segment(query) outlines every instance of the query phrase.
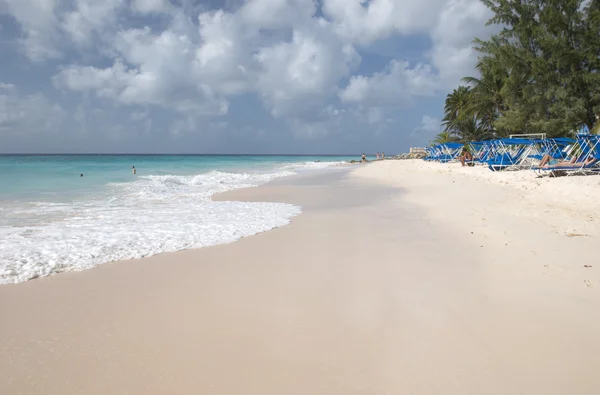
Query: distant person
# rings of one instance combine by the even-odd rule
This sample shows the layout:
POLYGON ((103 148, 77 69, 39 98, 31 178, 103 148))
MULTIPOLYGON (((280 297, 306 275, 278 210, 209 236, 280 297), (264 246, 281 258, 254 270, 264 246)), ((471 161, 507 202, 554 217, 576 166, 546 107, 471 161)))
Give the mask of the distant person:
POLYGON ((377 152, 376 155, 376 160, 379 160, 379 152, 377 152))
POLYGON ((581 165, 582 166, 588 166, 593 164, 597 162, 598 160, 591 156, 580 162, 581 156, 575 156, 569 161, 564 160, 560 161, 553 158, 548 154, 545 154, 538 166, 539 167, 547 168, 574 167, 581 165))
POLYGON ((82 174, 81 172, 80 177, 83 177, 83 173, 82 174))
POLYGON ((381 154, 381 159, 384 160, 385 159, 385 155, 383 151, 381 154))
POLYGON ((362 163, 366 162, 366 157, 364 153, 363 153, 361 158, 361 162, 364 162, 362 163))
POLYGON ((468 165, 471 166, 473 165, 472 160, 473 162, 473 157, 472 155, 467 148, 463 148, 462 155, 461 153, 460 159, 461 165, 464 166, 466 165, 465 161, 469 161, 468 165))
POLYGON ((132 166, 132 174, 134 174, 135 176, 136 172, 135 166, 132 166))

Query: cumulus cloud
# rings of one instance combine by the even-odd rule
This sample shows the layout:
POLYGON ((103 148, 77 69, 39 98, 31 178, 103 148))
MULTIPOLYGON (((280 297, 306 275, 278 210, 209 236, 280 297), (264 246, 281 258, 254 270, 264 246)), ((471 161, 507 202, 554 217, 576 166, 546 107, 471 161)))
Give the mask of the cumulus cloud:
POLYGON ((261 49, 255 56, 262 68, 258 81, 257 88, 271 109, 274 116, 286 115, 299 112, 307 107, 311 108, 318 104, 320 98, 329 96, 334 94, 338 83, 341 78, 350 74, 360 61, 360 57, 351 45, 341 45, 334 36, 329 35, 323 24, 315 27, 313 31, 303 30, 294 30, 292 41, 261 49))
POLYGON ((194 56, 190 65, 192 75, 197 79, 208 82, 215 90, 225 94, 235 95, 245 91, 253 79, 250 75, 257 67, 251 62, 252 54, 255 50, 259 36, 257 29, 246 27, 241 23, 237 15, 219 10, 215 12, 205 12, 198 16, 199 28, 197 41, 200 43, 195 47, 194 56))
POLYGON ((104 0, 100 1, 94 0, 76 0, 74 9, 65 13, 62 17, 61 27, 75 44, 81 46, 89 46, 95 41, 94 38, 103 39, 95 36, 104 34, 106 30, 111 30, 116 24, 117 13, 125 9, 127 3, 126 0, 104 0))
POLYGON ((339 93, 339 97, 343 102, 352 103, 360 103, 371 106, 390 106, 394 107, 407 105, 413 98, 421 96, 430 96, 434 94, 438 86, 437 76, 431 66, 424 64, 418 64, 412 69, 407 61, 392 60, 384 71, 375 73, 371 76, 353 76, 350 80, 348 86, 339 93))
POLYGON ((131 4, 131 8, 135 11, 142 13, 157 13, 166 12, 171 9, 172 6, 168 0, 132 0, 131 4))
POLYGON ((60 0, 0 0, 0 14, 5 14, 12 15, 19 24, 22 31, 22 36, 18 39, 19 46, 28 58, 34 61, 38 61, 50 58, 60 58, 61 52, 58 48, 57 43, 61 34, 60 30, 59 17, 57 16, 60 0))
POLYGON ((44 133, 46 132, 55 133, 60 132, 60 126, 64 121, 66 113, 60 106, 49 101, 46 97, 39 93, 31 94, 22 94, 14 84, 0 83, 0 134, 8 134, 26 131, 30 134, 44 133))
POLYGON ((183 112, 193 111, 198 114, 211 115, 221 115, 227 113, 228 102, 214 93, 208 85, 202 85, 186 84, 185 75, 179 74, 174 74, 175 78, 166 83, 160 77, 154 69, 144 70, 129 68, 118 60, 109 68, 101 69, 90 66, 70 66, 62 69, 54 78, 54 82, 57 87, 65 87, 73 91, 86 92, 94 92, 97 97, 115 100, 125 104, 144 104, 157 105, 183 112), (178 77, 184 77, 178 81, 174 81, 178 77))
POLYGON ((439 22, 431 32, 431 37, 434 44, 430 52, 430 56, 432 63, 439 71, 440 80, 447 88, 456 85, 468 70, 473 70, 478 54, 473 50, 472 43, 474 37, 485 39, 500 29, 496 26, 489 27, 485 25, 492 15, 491 11, 479 0, 456 0, 446 2, 439 17, 439 22))
MULTIPOLYGON (((227 98, 249 91, 257 92, 273 116, 296 116, 309 113, 312 108, 325 98, 334 97, 339 80, 349 75, 360 64, 360 57, 351 44, 342 42, 323 19, 314 18, 315 3, 310 0, 254 0, 246 3, 233 13, 221 10, 201 12, 198 16, 198 27, 180 18, 173 18, 169 28, 155 34, 150 28, 121 30, 114 38, 115 63, 110 67, 100 68, 92 66, 72 65, 63 68, 54 79, 55 86, 83 92, 93 92, 99 97, 114 99, 123 103, 156 104, 181 110, 203 111, 207 114, 223 115, 227 110, 227 98), (272 42, 272 35, 260 33, 265 29, 289 31, 290 39, 272 42)), ((144 10, 155 9, 147 5, 144 10)))
POLYGON ((425 114, 422 118, 421 124, 419 128, 418 129, 423 131, 430 132, 434 132, 439 130, 440 128, 440 120, 434 117, 429 116, 425 114))
POLYGON ((310 21, 317 11, 316 2, 312 0, 252 0, 247 2, 239 9, 237 13, 243 23, 256 27, 264 29, 275 29, 273 30, 287 29, 291 26, 295 26, 299 24, 304 24, 310 21))
POLYGON ((426 142, 429 143, 442 129, 441 124, 441 120, 436 117, 428 115, 423 115, 420 122, 410 133, 410 137, 419 140, 421 145, 426 142))
MULTIPOLYGON (((229 0, 214 8, 194 1, 145 0, 0 0, 0 14, 12 15, 20 28, 18 46, 29 60, 37 62, 52 60, 60 63, 52 80, 53 86, 64 92, 135 107, 156 106, 173 111, 181 117, 172 127, 176 134, 184 130, 198 130, 204 117, 227 115, 234 98, 249 94, 259 99, 272 116, 283 119, 294 133, 318 136, 351 127, 358 120, 371 125, 389 123, 388 108, 408 106, 420 98, 438 95, 456 83, 474 63, 476 56, 470 45, 474 35, 486 38, 490 30, 483 26, 490 12, 477 0, 229 0), (385 68, 374 73, 359 73, 362 51, 378 40, 415 35, 429 36, 433 45, 423 49, 418 63, 399 58, 391 60, 385 68), (336 108, 337 113, 322 110, 336 108)), ((145 122, 154 116, 151 110, 145 122)))
POLYGON ((376 40, 386 38, 396 34, 407 35, 419 33, 429 35, 434 45, 426 53, 436 71, 440 88, 445 89, 456 84, 464 74, 464 70, 472 70, 478 56, 472 49, 473 37, 486 38, 499 29, 484 26, 491 16, 491 12, 480 0, 372 0, 367 3, 363 0, 323 0, 323 13, 333 19, 332 26, 337 33, 348 40, 365 46, 376 40))
POLYGON ((16 86, 13 84, 11 84, 0 82, 0 91, 12 91, 16 89, 16 86))
POLYGON ((388 36, 395 33, 399 33, 404 35, 427 32, 437 21, 437 13, 439 9, 447 0, 373 0, 369 1, 361 0, 323 0, 323 13, 333 21, 333 27, 336 32, 350 41, 360 43, 365 45, 371 42, 388 36))

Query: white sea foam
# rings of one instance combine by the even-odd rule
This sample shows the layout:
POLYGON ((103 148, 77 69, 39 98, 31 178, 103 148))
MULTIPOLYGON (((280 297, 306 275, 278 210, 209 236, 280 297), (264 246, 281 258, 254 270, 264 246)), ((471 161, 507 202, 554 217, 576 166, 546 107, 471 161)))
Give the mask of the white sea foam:
POLYGON ((0 284, 16 283, 65 271, 87 269, 106 262, 150 256, 159 253, 226 243, 288 224, 291 218, 301 212, 300 207, 288 204, 239 202, 214 202, 210 198, 213 194, 233 189, 259 185, 274 179, 295 174, 298 170, 328 167, 337 163, 313 163, 309 162, 284 166, 276 171, 268 173, 230 173, 214 171, 198 175, 183 176, 179 175, 143 176, 134 182, 108 185, 104 195, 88 200, 69 203, 45 202, 31 202, 11 209, 12 226, 0 226, 0 284))
POLYGON ((329 162, 325 161, 323 162, 312 161, 308 162, 304 162, 288 164, 281 167, 281 169, 286 170, 300 171, 307 170, 312 170, 328 168, 334 166, 338 166, 342 165, 347 164, 347 162, 341 161, 333 162, 329 162))

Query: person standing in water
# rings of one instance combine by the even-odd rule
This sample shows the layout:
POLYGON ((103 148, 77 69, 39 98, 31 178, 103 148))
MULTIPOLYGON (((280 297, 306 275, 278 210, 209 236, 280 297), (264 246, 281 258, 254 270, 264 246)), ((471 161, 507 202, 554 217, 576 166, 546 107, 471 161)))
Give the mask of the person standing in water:
POLYGON ((132 174, 134 174, 135 176, 136 172, 135 166, 132 166, 132 174))

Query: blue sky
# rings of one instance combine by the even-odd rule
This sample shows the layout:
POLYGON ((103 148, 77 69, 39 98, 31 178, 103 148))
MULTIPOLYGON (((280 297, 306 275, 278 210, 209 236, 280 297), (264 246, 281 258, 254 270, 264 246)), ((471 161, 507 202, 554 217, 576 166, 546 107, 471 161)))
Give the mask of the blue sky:
POLYGON ((352 153, 384 151, 390 155, 425 143, 438 132, 444 97, 466 75, 473 75, 476 56, 471 47, 472 37, 486 38, 490 32, 484 26, 490 12, 477 0, 319 0, 235 0, 215 1, 169 0, 0 0, 0 153, 352 153))

